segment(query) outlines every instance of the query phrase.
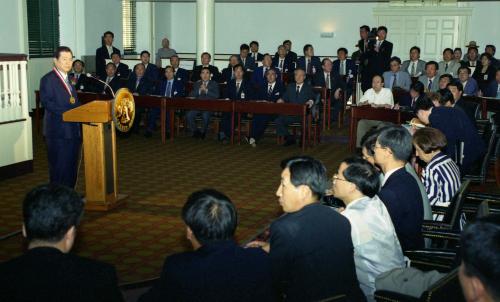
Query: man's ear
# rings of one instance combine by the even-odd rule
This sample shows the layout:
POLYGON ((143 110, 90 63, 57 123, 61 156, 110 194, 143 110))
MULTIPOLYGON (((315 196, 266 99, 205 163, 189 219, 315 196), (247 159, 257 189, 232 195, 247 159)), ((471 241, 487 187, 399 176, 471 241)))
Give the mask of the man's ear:
POLYGON ((64 236, 63 240, 64 242, 64 246, 65 252, 69 252, 71 249, 74 243, 76 236, 76 227, 74 226, 72 226, 66 233, 64 236))
POLYGON ((193 238, 193 233, 189 226, 186 226, 186 237, 189 241, 190 240, 193 238))

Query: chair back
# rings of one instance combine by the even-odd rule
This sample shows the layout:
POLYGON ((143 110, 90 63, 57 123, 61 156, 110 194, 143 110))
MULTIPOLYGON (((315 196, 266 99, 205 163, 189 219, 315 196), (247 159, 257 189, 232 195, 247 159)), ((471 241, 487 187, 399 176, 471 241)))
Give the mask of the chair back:
POLYGON ((429 287, 422 295, 419 300, 428 302, 449 301, 460 302, 465 301, 460 284, 458 277, 458 268, 456 268, 453 270, 444 277, 429 287))
POLYGON ((443 219, 443 223, 447 224, 451 229, 456 230, 460 230, 460 218, 464 201, 469 190, 470 180, 466 180, 462 182, 458 192, 454 195, 447 209, 443 219))

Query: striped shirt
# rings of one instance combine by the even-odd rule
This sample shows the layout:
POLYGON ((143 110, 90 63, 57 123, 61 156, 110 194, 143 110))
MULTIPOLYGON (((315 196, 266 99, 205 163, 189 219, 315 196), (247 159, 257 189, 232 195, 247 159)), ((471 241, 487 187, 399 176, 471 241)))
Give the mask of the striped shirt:
MULTIPOLYGON (((461 184, 460 179, 460 172, 458 167, 454 161, 445 154, 440 152, 434 156, 425 168, 422 174, 422 179, 428 195, 431 206, 448 207, 452 198, 459 189, 461 184)), ((434 220, 443 220, 442 214, 437 218, 435 214, 434 220)))

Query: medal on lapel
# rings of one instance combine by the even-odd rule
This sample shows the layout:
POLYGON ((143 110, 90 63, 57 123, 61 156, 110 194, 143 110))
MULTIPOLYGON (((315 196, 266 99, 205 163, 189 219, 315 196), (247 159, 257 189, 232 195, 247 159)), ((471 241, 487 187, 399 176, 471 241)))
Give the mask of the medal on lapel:
POLYGON ((53 69, 56 74, 62 83, 69 95, 70 96, 69 101, 70 104, 75 104, 76 102, 76 100, 71 91, 71 84, 65 81, 59 71, 54 67, 53 69))
POLYGON ((75 104, 76 101, 74 97, 72 95, 69 100, 70 104, 75 104))

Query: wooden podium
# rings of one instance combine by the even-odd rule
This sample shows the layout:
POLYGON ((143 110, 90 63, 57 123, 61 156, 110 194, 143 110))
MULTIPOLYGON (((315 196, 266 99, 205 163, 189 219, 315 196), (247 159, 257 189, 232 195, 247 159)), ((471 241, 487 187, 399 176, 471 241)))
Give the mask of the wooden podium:
POLYGON ((63 120, 67 122, 78 122, 82 123, 83 137, 83 151, 85 167, 85 173, 86 201, 85 206, 86 210, 106 211, 118 206, 127 196, 118 194, 117 179, 117 168, 116 147, 115 128, 112 116, 112 101, 98 101, 96 100, 63 113, 63 120))

